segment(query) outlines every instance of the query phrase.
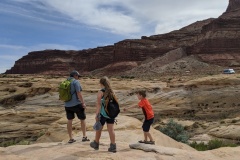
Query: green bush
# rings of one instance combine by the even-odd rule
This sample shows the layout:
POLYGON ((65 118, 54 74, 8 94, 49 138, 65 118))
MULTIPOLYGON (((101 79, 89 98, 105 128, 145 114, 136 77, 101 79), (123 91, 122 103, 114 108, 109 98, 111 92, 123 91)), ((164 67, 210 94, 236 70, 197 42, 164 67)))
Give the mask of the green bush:
POLYGON ((189 138, 189 137, 187 133, 184 129, 184 127, 180 124, 177 123, 172 120, 174 119, 170 119, 168 123, 167 123, 165 127, 160 128, 160 131, 170 137, 179 142, 186 143, 187 143, 187 142, 189 138))
POLYGON ((214 140, 210 140, 207 144, 202 143, 204 142, 199 143, 195 142, 190 143, 189 145, 199 151, 203 151, 216 149, 222 147, 235 147, 238 145, 231 143, 227 143, 221 140, 215 139, 214 140))
POLYGON ((204 144, 204 142, 199 143, 195 142, 193 142, 189 144, 192 148, 194 148, 199 151, 204 151, 208 150, 208 145, 206 144, 204 144))
POLYGON ((134 76, 122 75, 121 78, 126 79, 134 79, 135 77, 134 76))
POLYGON ((0 143, 0 147, 6 147, 14 145, 29 145, 30 143, 30 141, 24 140, 20 140, 20 141, 17 139, 10 139, 12 140, 4 141, 4 140, 0 143))
POLYGON ((210 140, 208 143, 208 150, 217 149, 215 148, 225 147, 226 146, 223 142, 223 141, 215 139, 216 140, 210 140))

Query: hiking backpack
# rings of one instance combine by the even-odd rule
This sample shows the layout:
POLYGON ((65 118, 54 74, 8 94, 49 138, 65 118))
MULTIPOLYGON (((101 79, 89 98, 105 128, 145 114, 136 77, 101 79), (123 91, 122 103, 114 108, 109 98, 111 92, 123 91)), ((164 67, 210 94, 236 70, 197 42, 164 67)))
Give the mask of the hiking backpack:
MULTIPOLYGON (((105 102, 104 109, 106 113, 109 117, 113 119, 117 117, 120 112, 120 107, 116 97, 114 93, 112 97, 112 98, 107 97, 105 100, 105 102)), ((106 90, 100 90, 104 92, 106 90)), ((104 99, 104 96, 103 97, 104 99)))
POLYGON ((69 80, 68 79, 64 80, 64 81, 60 83, 58 91, 59 93, 59 99, 65 102, 70 101, 72 99, 71 88, 71 82, 74 80, 72 79, 69 80))
POLYGON ((116 118, 120 112, 120 109, 119 104, 115 95, 113 93, 113 97, 111 99, 107 97, 105 101, 105 105, 104 108, 108 116, 113 119, 114 118, 116 118))

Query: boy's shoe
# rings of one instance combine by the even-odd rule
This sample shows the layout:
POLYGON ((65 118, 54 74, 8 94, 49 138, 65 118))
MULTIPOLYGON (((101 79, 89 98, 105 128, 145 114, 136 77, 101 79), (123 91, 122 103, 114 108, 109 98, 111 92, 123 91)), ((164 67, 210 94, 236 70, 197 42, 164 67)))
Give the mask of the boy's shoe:
POLYGON ((115 154, 116 150, 116 143, 114 144, 111 143, 109 148, 108 149, 109 152, 114 152, 115 154))
POLYGON ((89 141, 91 141, 86 137, 88 136, 82 138, 82 142, 89 141))
POLYGON ((143 140, 141 140, 137 142, 141 143, 146 143, 148 141, 143 140))
POLYGON ((150 144, 155 145, 155 141, 146 141, 145 144, 150 144))
POLYGON ((98 144, 95 140, 90 143, 90 147, 94 148, 96 150, 100 149, 99 148, 99 142, 98 144))

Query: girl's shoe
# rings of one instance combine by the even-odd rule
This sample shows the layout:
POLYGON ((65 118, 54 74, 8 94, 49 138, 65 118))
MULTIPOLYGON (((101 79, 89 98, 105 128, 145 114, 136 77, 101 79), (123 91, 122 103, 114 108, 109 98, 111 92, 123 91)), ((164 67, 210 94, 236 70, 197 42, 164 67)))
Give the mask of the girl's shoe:
POLYGON ((98 144, 95 140, 90 143, 90 147, 94 148, 96 150, 100 149, 99 148, 99 142, 98 144))
POLYGON ((115 154, 116 150, 116 143, 114 144, 111 143, 109 148, 108 149, 109 152, 114 152, 115 154))

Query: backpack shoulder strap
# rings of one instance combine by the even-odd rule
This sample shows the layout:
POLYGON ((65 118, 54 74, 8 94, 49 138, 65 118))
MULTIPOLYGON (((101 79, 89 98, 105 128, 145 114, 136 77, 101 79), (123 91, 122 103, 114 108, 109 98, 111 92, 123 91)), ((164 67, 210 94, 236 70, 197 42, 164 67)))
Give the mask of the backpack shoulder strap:
POLYGON ((113 99, 114 99, 117 104, 118 102, 118 100, 115 94, 113 94, 113 99))
POLYGON ((71 83, 74 87, 74 93, 73 91, 72 95, 76 93, 76 90, 74 82, 76 79, 75 80, 74 78, 70 80, 71 83))

